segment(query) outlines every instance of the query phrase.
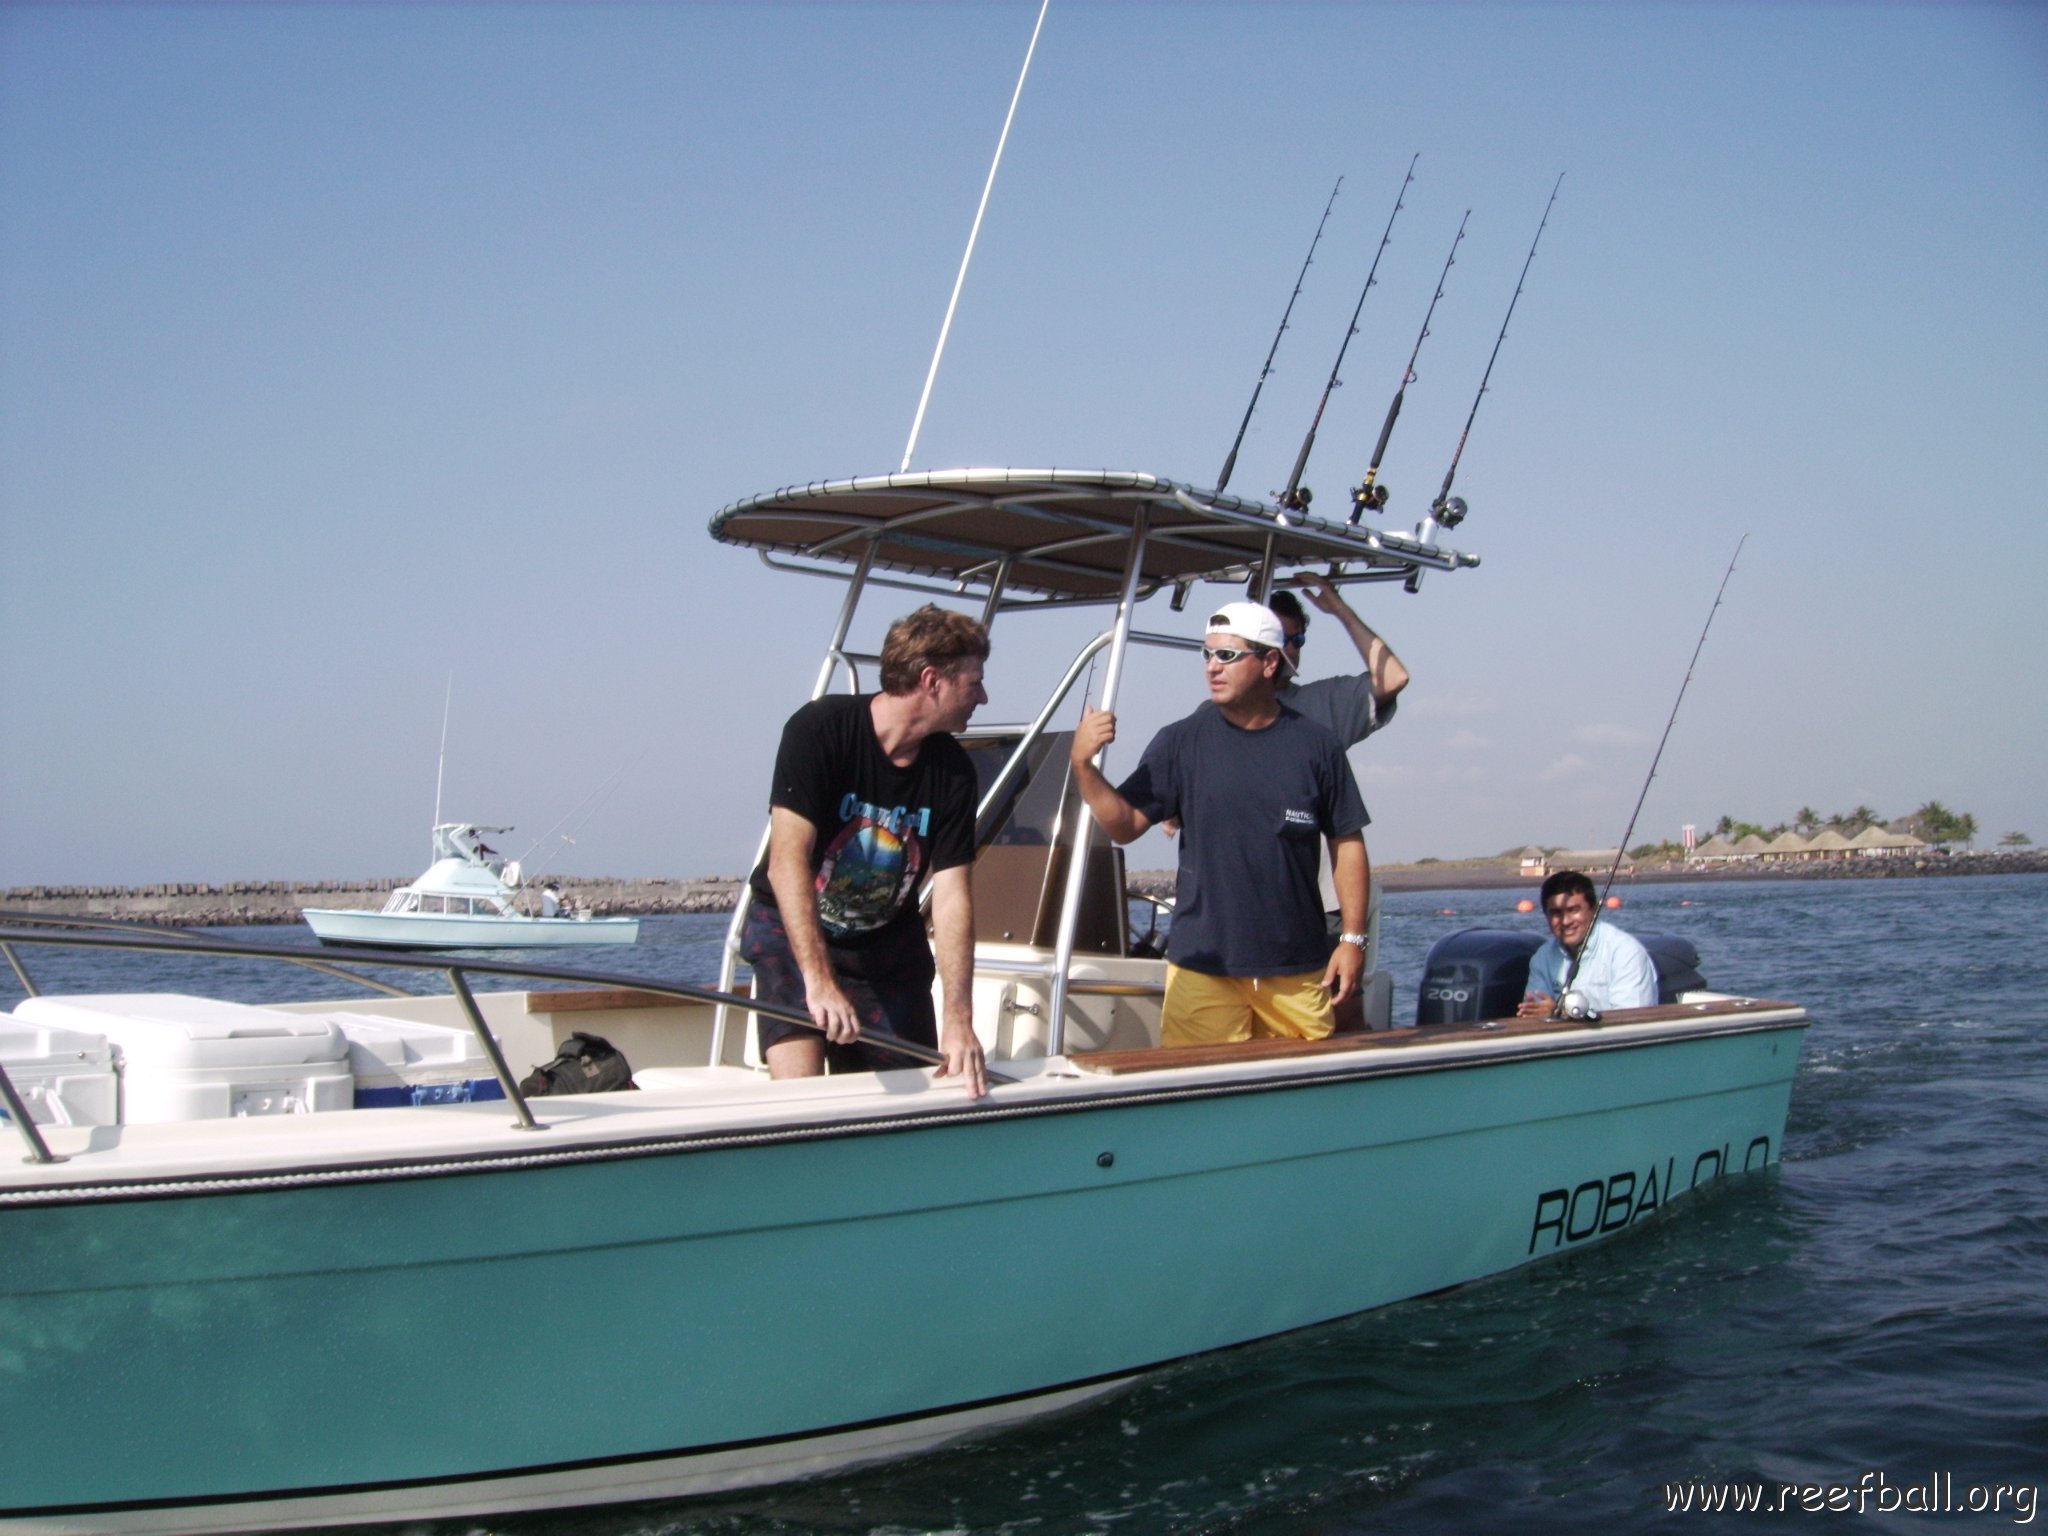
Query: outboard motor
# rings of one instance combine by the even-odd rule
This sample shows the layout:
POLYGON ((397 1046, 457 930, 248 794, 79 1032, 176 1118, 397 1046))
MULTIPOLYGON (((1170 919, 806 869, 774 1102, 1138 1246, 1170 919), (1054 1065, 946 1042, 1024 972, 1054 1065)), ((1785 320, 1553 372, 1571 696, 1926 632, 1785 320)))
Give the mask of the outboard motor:
POLYGON ((1685 992, 1708 990, 1708 985, 1699 969, 1700 959, 1695 945, 1689 940, 1675 935, 1635 934, 1652 958, 1657 974, 1660 1003, 1676 1003, 1685 992))
MULTIPOLYGON (((1547 935, 1532 930, 1473 927, 1446 936, 1433 945, 1426 960, 1417 1007, 1417 1024, 1456 1023, 1512 1017, 1527 990, 1529 961, 1547 935)), ((1649 953, 1657 972, 1660 1003, 1675 1003, 1684 992, 1706 989, 1696 948, 1690 940, 1672 935, 1634 934, 1649 953)))
POLYGON ((1513 1016, 1526 991, 1530 957, 1545 940, 1546 934, 1528 930, 1473 927, 1443 937, 1429 950, 1416 1011, 1418 1024, 1467 1022, 1513 1016))

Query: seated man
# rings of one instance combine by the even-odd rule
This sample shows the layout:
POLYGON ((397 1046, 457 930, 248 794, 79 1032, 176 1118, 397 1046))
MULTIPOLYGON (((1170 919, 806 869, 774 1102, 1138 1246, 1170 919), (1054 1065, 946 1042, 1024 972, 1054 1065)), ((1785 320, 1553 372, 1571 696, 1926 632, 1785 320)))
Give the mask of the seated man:
POLYGON ((1086 709, 1070 750, 1079 791, 1113 842, 1127 843, 1168 818, 1179 818, 1177 896, 1162 1017, 1162 1044, 1172 1046, 1247 1040, 1257 1036, 1325 1038, 1334 1028, 1333 1006, 1357 990, 1362 972, 1368 869, 1362 830, 1368 819, 1342 745, 1331 732, 1283 705, 1277 696, 1283 633, 1278 617, 1262 605, 1232 601, 1210 616, 1203 653, 1211 701, 1158 732, 1131 776, 1112 787, 1093 760, 1115 735, 1115 716, 1086 709), (1324 929, 1316 876, 1325 839, 1331 845, 1344 930, 1333 952, 1324 929))
POLYGON ((1582 872, 1566 870, 1553 873, 1543 882, 1539 899, 1553 936, 1531 956, 1528 989, 1516 1015, 1522 1018, 1557 1017, 1558 1001, 1567 991, 1577 992, 1594 1011, 1654 1006, 1659 999, 1655 966, 1642 944, 1610 922, 1595 922, 1598 895, 1590 878, 1582 872))

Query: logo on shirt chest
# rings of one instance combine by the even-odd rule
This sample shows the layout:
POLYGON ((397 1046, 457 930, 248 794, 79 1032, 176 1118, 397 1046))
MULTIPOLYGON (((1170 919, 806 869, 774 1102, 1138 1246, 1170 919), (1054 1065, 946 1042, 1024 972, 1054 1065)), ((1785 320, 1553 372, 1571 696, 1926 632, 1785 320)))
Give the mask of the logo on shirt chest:
POLYGON ((914 810, 905 806, 881 807, 860 800, 856 794, 849 792, 840 801, 839 811, 842 822, 859 818, 900 838, 911 830, 928 838, 930 831, 931 808, 925 807, 914 810))

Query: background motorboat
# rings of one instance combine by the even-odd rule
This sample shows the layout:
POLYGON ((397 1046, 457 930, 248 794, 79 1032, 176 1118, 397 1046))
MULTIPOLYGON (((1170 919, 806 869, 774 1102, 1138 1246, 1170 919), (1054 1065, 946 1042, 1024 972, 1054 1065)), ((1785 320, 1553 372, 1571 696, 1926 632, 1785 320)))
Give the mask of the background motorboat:
POLYGON ((549 892, 528 895, 538 910, 530 914, 517 906, 523 874, 517 861, 506 861, 486 844, 484 836, 513 830, 451 822, 433 828, 434 864, 416 880, 394 891, 381 910, 307 908, 302 914, 316 936, 326 944, 411 948, 539 947, 635 943, 640 920, 630 917, 595 917, 589 910, 551 901, 549 892))

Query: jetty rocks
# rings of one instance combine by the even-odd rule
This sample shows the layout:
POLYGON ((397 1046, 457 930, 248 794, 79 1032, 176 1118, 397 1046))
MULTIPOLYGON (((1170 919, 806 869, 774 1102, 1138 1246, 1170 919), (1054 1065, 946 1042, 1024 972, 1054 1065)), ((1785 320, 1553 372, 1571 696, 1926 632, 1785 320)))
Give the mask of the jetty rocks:
MULTIPOLYGON (((262 926, 299 923, 303 906, 380 909, 388 893, 411 879, 403 877, 384 880, 235 881, 218 884, 166 883, 137 886, 29 886, 0 891, 0 923, 11 913, 118 919, 164 927, 262 926)), ((1734 865, 1705 870, 1677 865, 1638 865, 1623 883, 1725 883, 1738 880, 1837 879, 2048 873, 2048 850, 2030 848, 1921 857, 1853 858, 1820 862, 1734 865)), ((600 915, 648 916, 732 911, 744 880, 740 875, 719 875, 692 879, 555 877, 566 897, 600 915)), ((1387 890, 1534 887, 1511 862, 1477 861, 1382 868, 1387 890)), ((1126 886, 1131 895, 1170 900, 1175 887, 1173 870, 1136 870, 1127 873, 1126 886)))
MULTIPOLYGON (((130 921, 164 927, 262 926, 299 923, 304 906, 380 909, 391 891, 410 882, 411 875, 381 880, 233 881, 216 884, 176 882, 134 886, 26 886, 0 892, 0 922, 10 913, 77 915, 130 921)), ((601 916, 630 916, 729 911, 735 904, 742 876, 714 876, 688 880, 554 877, 565 896, 601 916)))

